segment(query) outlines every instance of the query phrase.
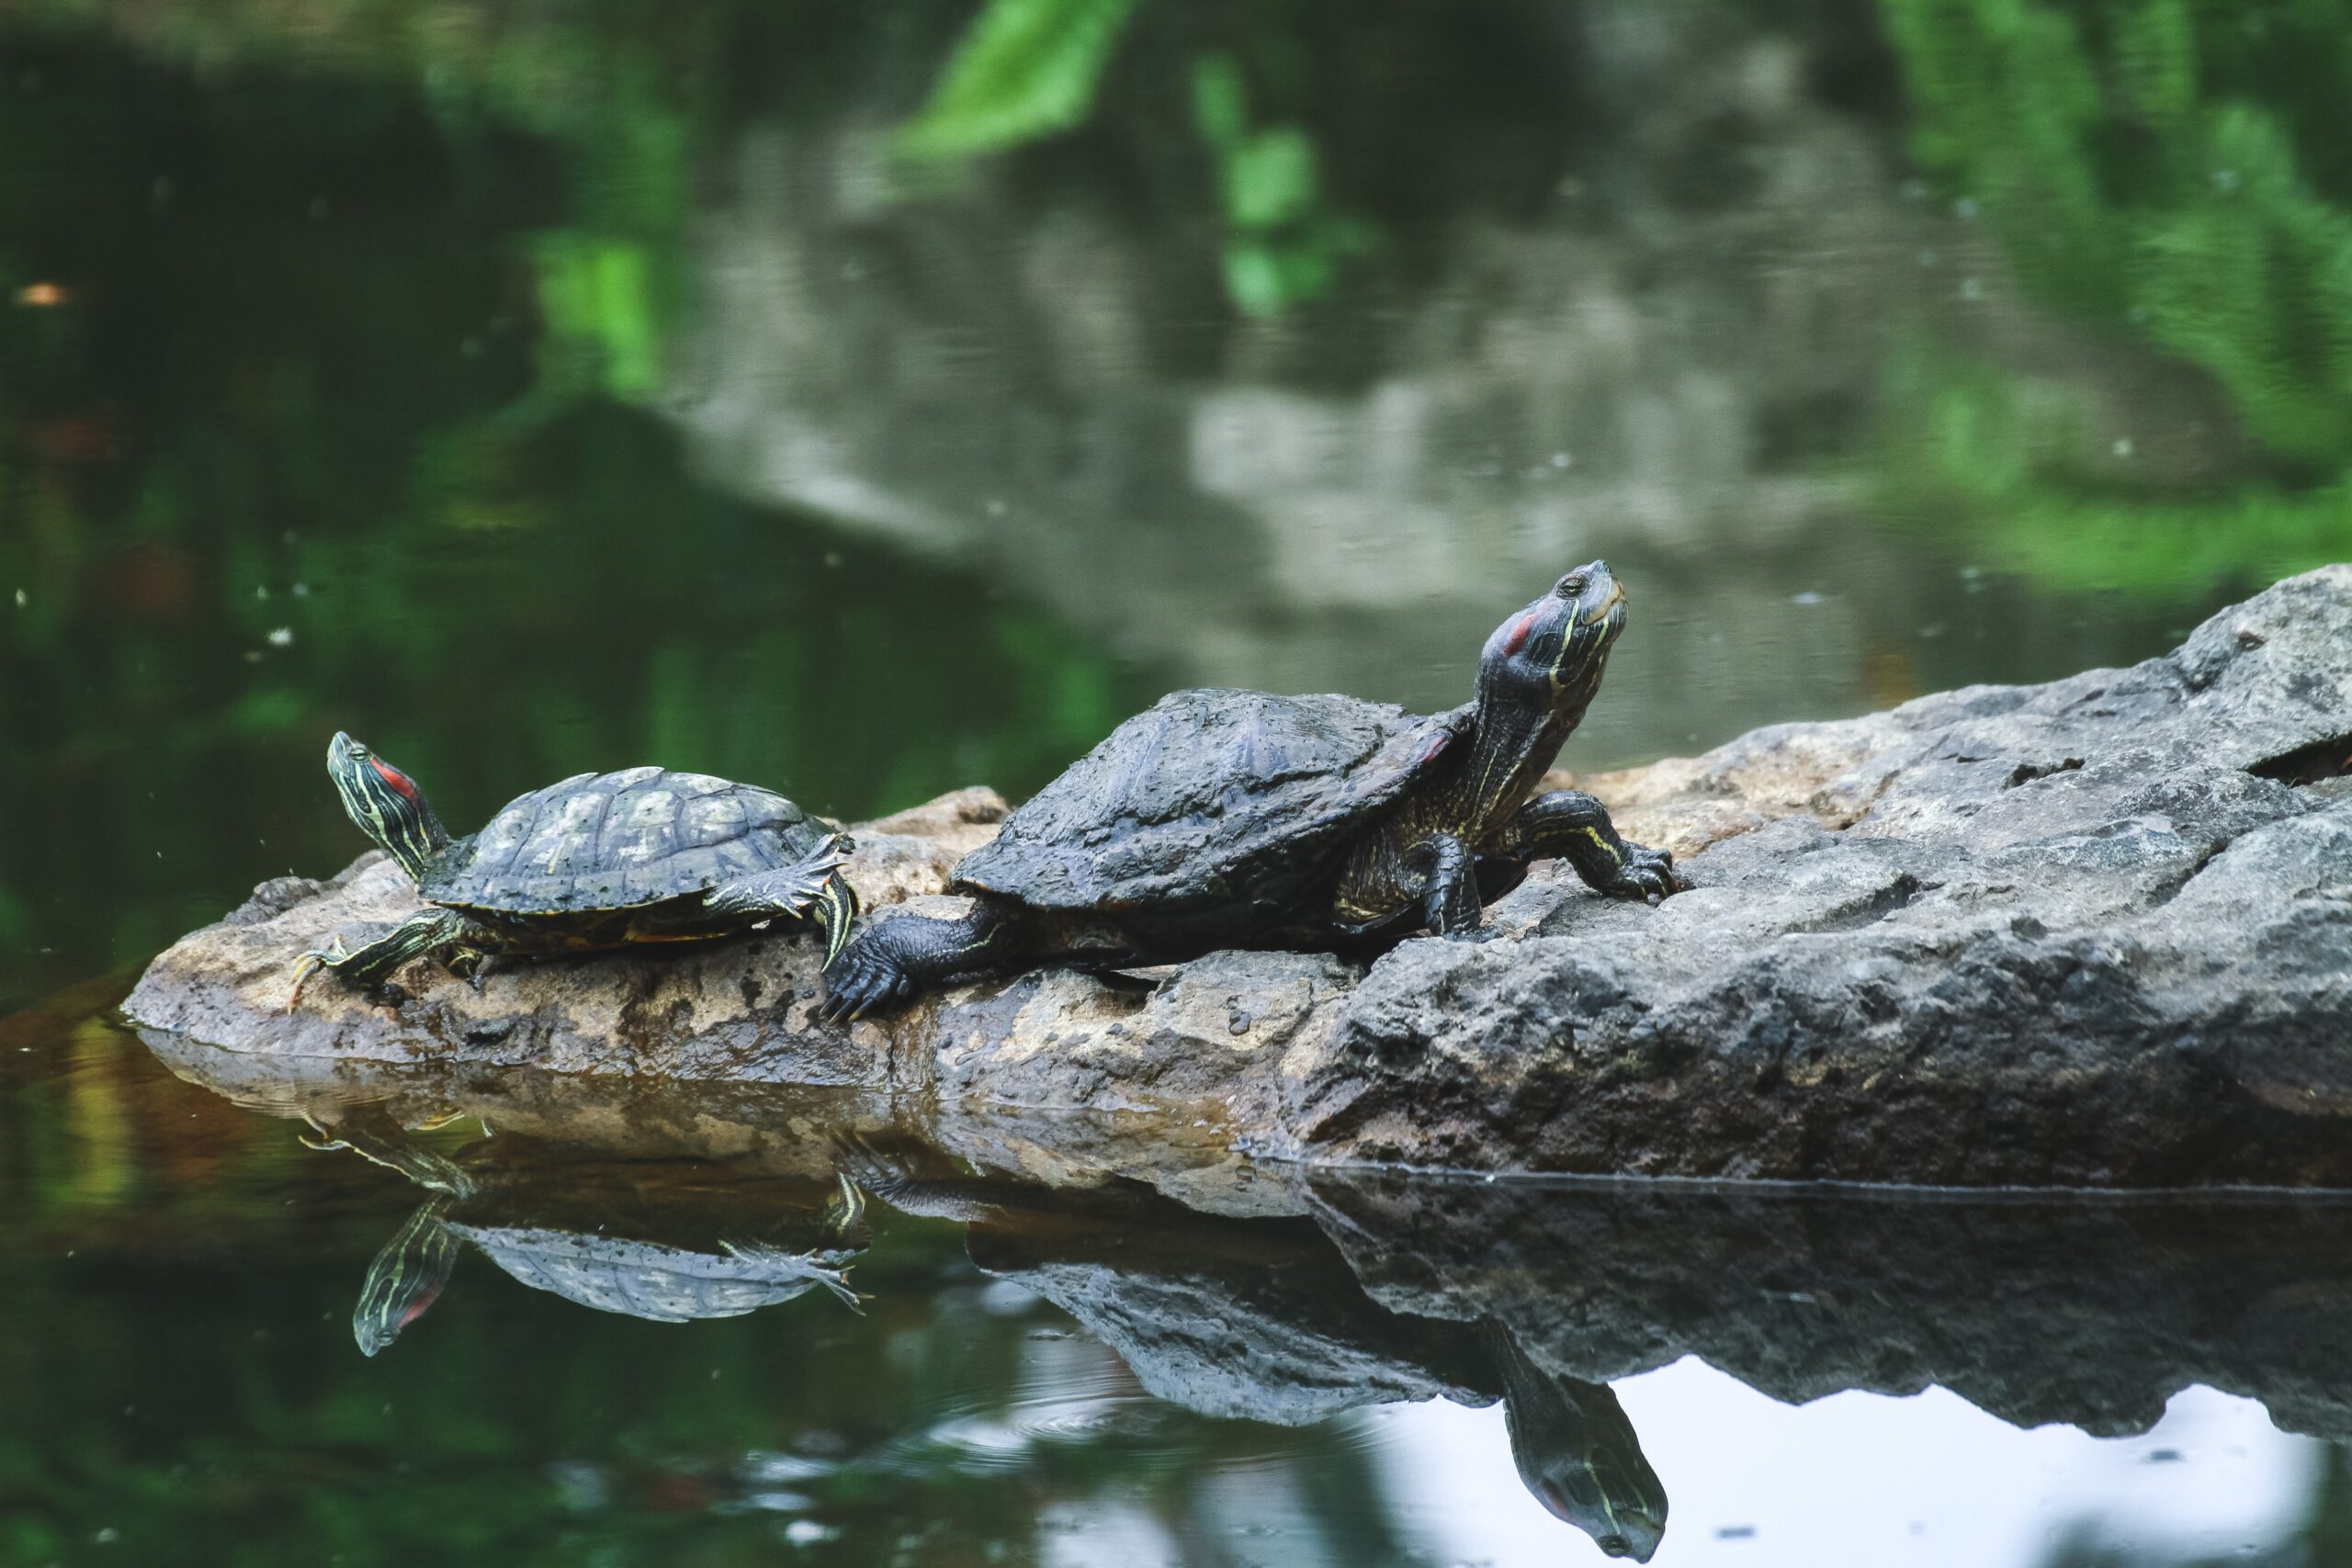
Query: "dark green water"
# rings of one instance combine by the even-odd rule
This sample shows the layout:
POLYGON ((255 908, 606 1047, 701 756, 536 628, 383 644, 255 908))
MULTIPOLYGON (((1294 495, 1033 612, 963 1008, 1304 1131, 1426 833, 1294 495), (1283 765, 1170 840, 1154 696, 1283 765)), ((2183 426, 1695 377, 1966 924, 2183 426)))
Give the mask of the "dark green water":
POLYGON ((933 99, 980 45, 969 5, 522 8, 385 0, 356 6, 0 5, 0 1562, 1536 1562, 1597 1555, 1522 1483, 1491 1314, 1546 1378, 1610 1384, 1674 1507, 1659 1562, 2347 1562, 2334 1212, 2138 1221, 2083 1243, 2013 1220, 1905 1222, 1925 1253, 1873 1276, 1879 1211, 1608 1213, 1639 1265, 1584 1255, 1566 1198, 1456 1213, 1454 1198, 1296 1191, 1247 1217, 1013 1171, 952 1140, 981 1219, 868 1197, 851 1312, 821 1287, 741 1316, 659 1324, 568 1300, 494 1237, 607 1232, 704 1258, 741 1239, 806 1250, 831 1196, 839 1108, 558 1105, 535 1134, 452 1126, 425 1142, 493 1171, 442 1297, 372 1359, 351 1325, 370 1263, 425 1197, 391 1169, 299 1145, 300 1125, 107 1023, 111 982, 273 874, 329 873, 359 849, 319 765, 325 737, 347 728, 419 774, 454 826, 556 776, 650 761, 755 780, 853 818, 984 781, 1017 797, 1171 686, 1227 682, 1451 705, 1495 620, 1567 567, 1604 554, 1634 593, 1634 621, 1569 765, 1617 766, 1970 682, 2038 680, 2161 652, 2201 615, 2283 573, 2352 552, 2349 81, 2340 6, 2128 5, 1955 0, 1838 4, 1136 5, 999 0, 1065 39, 1113 17, 1100 62, 1042 53, 933 99), (1860 1238, 1750 1291, 1737 1235, 1844 1236, 1860 1238), (1456 1298, 1426 1282, 1527 1234, 1532 1212, 1569 1228, 1456 1298), (1085 78, 1070 130, 1043 135, 1062 78, 1085 78), (2262 1269, 2229 1248, 2232 1231, 2288 1238, 2262 1269), (2091 1274, 2196 1307, 2138 1313, 2091 1274), (2031 1258, 2041 1317, 1997 1286, 2031 1258), (1929 1287, 1939 1246, 1983 1292, 1929 1287))

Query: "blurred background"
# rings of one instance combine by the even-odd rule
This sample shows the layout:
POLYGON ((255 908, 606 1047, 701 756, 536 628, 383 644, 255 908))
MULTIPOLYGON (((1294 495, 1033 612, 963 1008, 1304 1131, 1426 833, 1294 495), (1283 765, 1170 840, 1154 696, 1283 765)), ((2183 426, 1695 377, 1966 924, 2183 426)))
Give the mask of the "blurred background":
MULTIPOLYGON (((1631 588, 1634 622, 1568 763, 1593 768, 1702 750, 1760 722, 1854 714, 1971 681, 2033 681, 2159 654, 2220 605, 2352 547, 2352 5, 2343 0, 0 0, 0 1562, 276 1562, 1509 1564, 1598 1559, 1521 1484, 1500 1408, 1374 1403, 1296 1428, 1153 1399, 1121 1356, 1025 1286, 977 1265, 953 1224, 878 1215, 862 1318, 820 1292, 752 1316, 677 1325, 596 1313, 469 1259, 435 1313, 373 1361, 352 1343, 352 1302, 416 1194, 164 1072, 107 1014, 128 972, 272 874, 328 874, 361 850, 322 773, 325 738, 347 728, 418 774, 461 831, 516 793, 574 772, 654 761, 752 780, 854 818, 976 782, 1021 796, 1167 689, 1222 682, 1452 705, 1491 626, 1571 566, 1604 555, 1631 588)), ((2331 1564, 2348 1561, 2352 1485, 2341 1450, 2278 1430, 2252 1401, 2191 1389, 2143 1437, 2015 1429, 1949 1395, 1841 1394, 1793 1410, 1689 1360, 1623 1382, 1623 1403, 1677 1506, 1662 1563, 2331 1564)), ((663 1189, 713 1179, 692 1161, 630 1178, 663 1189)))
POLYGON ((2157 653, 2219 604, 2352 546, 2352 30, 2337 0, 1040 0, 514 5, 478 0, 0 0, 0 1004, 144 956, 273 874, 331 872, 359 849, 322 775, 325 736, 346 727, 419 774, 453 826, 570 772, 654 761, 752 779, 853 818, 981 781, 1020 796, 1164 690, 1220 682, 1446 705, 1462 699, 1484 633, 1566 568, 1604 554, 1632 588, 1634 622, 1568 763, 1608 766, 1707 748, 1757 723, 1858 712, 1963 682, 2035 680, 2157 653))

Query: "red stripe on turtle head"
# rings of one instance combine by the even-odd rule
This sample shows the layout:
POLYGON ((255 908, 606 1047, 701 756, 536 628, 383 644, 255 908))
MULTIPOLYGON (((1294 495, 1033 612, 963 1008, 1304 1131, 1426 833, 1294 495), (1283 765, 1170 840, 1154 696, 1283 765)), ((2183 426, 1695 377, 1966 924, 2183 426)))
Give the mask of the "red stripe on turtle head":
POLYGON ((370 757, 368 761, 371 767, 389 786, 412 803, 418 802, 418 788, 406 775, 378 758, 370 757))
POLYGON ((1511 629, 1503 649, 1506 656, 1515 654, 1525 645, 1537 616, 1532 610, 1521 617, 1511 629))

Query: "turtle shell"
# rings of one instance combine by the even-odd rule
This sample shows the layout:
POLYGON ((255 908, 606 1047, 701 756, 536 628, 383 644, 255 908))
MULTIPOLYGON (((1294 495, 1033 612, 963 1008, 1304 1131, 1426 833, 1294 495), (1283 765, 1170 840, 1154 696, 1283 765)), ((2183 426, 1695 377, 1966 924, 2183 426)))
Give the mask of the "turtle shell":
POLYGON ((1295 900, 1352 836, 1395 801, 1469 725, 1469 707, 1429 717, 1339 694, 1283 696, 1246 690, 1202 689, 1175 693, 1128 721, 1009 818, 994 840, 958 863, 952 886, 959 892, 997 894, 1044 909, 1182 919, 1251 908, 1273 913, 1295 900))
POLYGON ((449 846, 419 884, 420 896, 433 903, 504 914, 586 914, 633 908, 703 892, 737 878, 794 863, 816 849, 831 830, 787 798, 765 790, 710 776, 644 767, 612 773, 577 775, 514 799, 478 832, 449 846))
POLYGON ((662 1244, 540 1227, 485 1227, 451 1224, 448 1230, 471 1242, 515 1280, 596 1310, 668 1323, 741 1315, 799 1296, 818 1285, 842 1291, 837 1264, 847 1260, 844 1255, 796 1255, 762 1247, 716 1255, 662 1244))

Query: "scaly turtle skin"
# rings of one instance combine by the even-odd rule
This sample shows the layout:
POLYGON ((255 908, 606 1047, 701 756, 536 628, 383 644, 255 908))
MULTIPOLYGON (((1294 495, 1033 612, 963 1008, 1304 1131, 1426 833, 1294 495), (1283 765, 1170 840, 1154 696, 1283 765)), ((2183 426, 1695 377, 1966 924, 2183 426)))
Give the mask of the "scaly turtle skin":
POLYGON ((328 967, 363 986, 377 986, 402 964, 427 953, 448 952, 452 969, 469 976, 491 954, 544 954, 726 935, 773 919, 812 922, 826 934, 828 961, 840 953, 858 909, 856 896, 837 870, 853 852, 853 841, 773 792, 704 775, 644 767, 614 773, 577 775, 514 799, 477 834, 453 840, 410 777, 340 731, 328 748, 328 768, 352 821, 415 879, 420 896, 434 906, 354 953, 341 943, 302 955, 295 989, 315 966, 328 967))
POLYGON ((1523 1483, 1551 1514, 1586 1532, 1608 1557, 1649 1562, 1662 1540, 1668 1507, 1666 1493, 1617 1397, 1609 1387, 1540 1368, 1507 1327, 1492 1319, 1480 1320, 1480 1333, 1503 1379, 1506 1423, 1514 1461, 1523 1483))
POLYGON ((954 920, 901 914, 865 931, 828 967, 828 1016, 853 1019, 948 982, 1056 961, 1097 969, 1179 961, 1227 945, 1357 950, 1424 930, 1446 937, 1476 931, 1484 906, 1519 884, 1535 859, 1565 858, 1586 883, 1609 897, 1654 902, 1679 889, 1668 853, 1623 841, 1596 798, 1576 791, 1533 792, 1598 692, 1608 651, 1625 624, 1625 594, 1603 562, 1575 570, 1497 629, 1483 649, 1473 704, 1430 718, 1340 695, 1286 697, 1249 691, 1180 691, 1128 722, 1005 821, 997 839, 960 862, 950 887, 976 898, 972 914, 954 920))

